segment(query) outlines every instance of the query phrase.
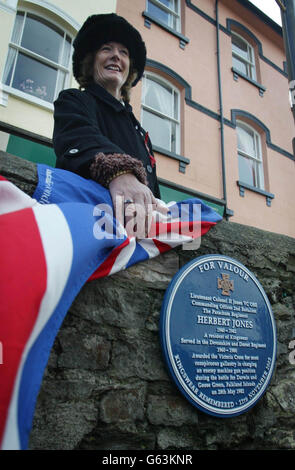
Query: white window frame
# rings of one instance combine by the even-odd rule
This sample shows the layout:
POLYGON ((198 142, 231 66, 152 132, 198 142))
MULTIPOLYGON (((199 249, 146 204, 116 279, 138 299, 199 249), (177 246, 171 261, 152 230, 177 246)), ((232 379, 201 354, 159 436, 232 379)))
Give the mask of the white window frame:
POLYGON ((172 9, 163 4, 161 1, 157 0, 146 0, 146 10, 149 14, 149 4, 153 4, 157 7, 170 15, 169 18, 169 22, 168 24, 164 23, 165 25, 178 32, 181 32, 181 26, 180 5, 180 0, 173 0, 174 6, 174 8, 172 9))
MULTIPOLYGON (((143 115, 144 111, 148 111, 150 113, 165 119, 171 123, 175 123, 175 143, 173 149, 172 137, 172 133, 170 136, 170 149, 162 148, 162 149, 175 154, 180 154, 181 145, 180 130, 180 91, 173 85, 169 81, 158 75, 152 72, 145 72, 143 77, 142 92, 141 119, 141 123, 143 123, 143 115), (149 106, 144 103, 144 96, 146 84, 146 79, 150 79, 156 82, 161 85, 165 86, 171 89, 173 98, 173 103, 177 102, 177 118, 172 117, 165 114, 149 106)), ((153 144, 152 136, 150 136, 152 141, 153 144)), ((148 132, 150 130, 144 129, 148 132)))
MULTIPOLYGON (((21 13, 24 14, 24 18, 21 32, 18 44, 12 41, 13 32, 15 25, 15 21, 14 22, 10 40, 8 45, 8 49, 6 57, 6 60, 11 49, 13 49, 25 55, 38 61, 39 63, 50 66, 57 70, 65 73, 64 89, 69 86, 71 74, 71 60, 73 49, 72 42, 73 44, 73 36, 69 30, 58 24, 53 23, 51 19, 47 17, 47 15, 30 7, 24 8, 22 7, 17 10, 15 16, 16 21, 17 14, 21 13), (40 19, 46 21, 49 25, 52 24, 52 26, 59 29, 63 34, 63 46, 67 35, 71 40, 70 58, 68 63, 68 67, 63 66, 63 65, 49 59, 21 46, 21 42, 26 18, 27 14, 31 14, 40 19)), ((8 85, 4 83, 4 79, 6 72, 7 61, 5 65, 2 76, 1 85, 2 90, 8 94, 14 95, 20 98, 38 105, 53 110, 53 103, 42 99, 13 87, 12 85, 17 59, 17 55, 14 59, 14 64, 10 84, 8 85)), ((59 81, 57 76, 55 84, 55 89, 53 101, 56 99, 58 94, 61 90, 57 90, 57 85, 59 81)))
POLYGON ((247 47, 247 52, 248 56, 247 60, 244 56, 241 55, 237 52, 233 50, 233 44, 232 47, 232 56, 234 57, 241 62, 246 65, 246 69, 247 71, 246 76, 251 79, 256 81, 256 71, 255 56, 255 52, 253 46, 242 36, 234 31, 232 31, 232 40, 235 36, 236 37, 244 43, 247 47))
MULTIPOLYGON (((256 184, 252 187, 259 189, 264 190, 264 178, 263 161, 261 141, 261 137, 259 133, 252 127, 241 120, 237 120, 236 125, 237 133, 239 132, 239 128, 243 128, 247 131, 253 133, 254 145, 254 150, 255 154, 253 155, 249 154, 242 150, 237 147, 238 159, 241 155, 241 157, 255 162, 255 174, 256 184)), ((242 183, 248 184, 247 182, 242 180, 239 174, 239 181, 242 183)))

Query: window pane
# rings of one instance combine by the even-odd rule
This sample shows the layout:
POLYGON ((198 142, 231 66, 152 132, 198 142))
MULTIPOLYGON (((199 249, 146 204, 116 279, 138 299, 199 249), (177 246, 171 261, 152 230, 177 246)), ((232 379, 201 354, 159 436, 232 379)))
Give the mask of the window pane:
POLYGON ((148 3, 148 12, 160 21, 167 25, 168 26, 170 26, 170 14, 154 4, 150 1, 148 3))
POLYGON ((20 39, 21 35, 23 22, 24 18, 24 14, 22 13, 18 13, 16 16, 14 27, 11 40, 13 43, 18 44, 20 43, 20 39))
POLYGON ((156 18, 163 23, 172 29, 179 30, 179 15, 178 0, 158 0, 158 3, 162 3, 163 7, 155 3, 151 0, 149 0, 147 4, 147 11, 156 18), (172 11, 176 13, 176 15, 172 14, 165 10, 164 6, 169 8, 172 11))
POLYGON ((159 0, 159 2, 163 4, 173 10, 174 8, 174 1, 172 0, 159 0))
POLYGON ((246 43, 240 38, 234 35, 232 37, 232 50, 240 55, 246 59, 249 59, 248 51, 248 47, 246 43))
POLYGON ((255 162, 240 155, 238 156, 239 170, 239 178, 241 182, 248 184, 254 187, 256 187, 257 186, 256 181, 256 175, 255 162))
POLYGON ((175 91, 174 93, 174 118, 177 120, 179 120, 179 116, 178 103, 178 95, 175 91))
POLYGON ((64 43, 64 47, 61 60, 60 61, 60 62, 63 66, 68 67, 69 65, 71 53, 71 38, 68 36, 66 36, 64 43))
POLYGON ((11 81, 14 64, 17 53, 18 52, 14 49, 10 48, 8 53, 3 80, 3 81, 6 85, 10 85, 11 81))
POLYGON ((252 131, 242 127, 238 127, 237 129, 238 149, 255 158, 257 157, 255 149, 254 133, 252 131))
POLYGON ((54 98, 54 94, 57 75, 57 70, 53 69, 53 68, 41 63, 36 60, 26 56, 26 55, 19 53, 18 55, 14 77, 12 86, 22 91, 31 95, 47 101, 52 102, 54 98))
POLYGON ((63 39, 63 35, 45 22, 42 19, 27 15, 21 45, 29 50, 58 63, 60 62, 60 57, 62 49, 63 39))
POLYGON ((256 155, 258 160, 261 161, 262 161, 261 149, 261 145, 260 138, 258 135, 255 135, 255 141, 256 155))
POLYGON ((171 152, 171 146, 170 148, 171 140, 171 125, 169 121, 165 119, 155 115, 145 110, 143 112, 143 120, 142 127, 148 131, 153 145, 158 146, 171 152))
POLYGON ((54 98, 56 98, 61 90, 65 88, 66 73, 60 70, 59 69, 57 76, 57 82, 55 96, 54 98))
POLYGON ((153 80, 146 78, 144 103, 145 101, 145 104, 158 111, 170 117, 174 116, 173 115, 173 94, 171 89, 160 84, 153 80))
POLYGON ((254 59, 252 59, 252 51, 251 53, 251 60, 253 64, 254 62, 254 65, 249 66, 249 70, 250 78, 253 78, 251 79, 256 80, 256 70, 255 66, 254 59))
POLYGON ((171 151, 175 153, 179 153, 177 151, 177 124, 173 122, 171 122, 171 151))
POLYGON ((248 76, 248 69, 247 64, 240 60, 234 56, 232 58, 233 67, 235 68, 243 74, 248 76))

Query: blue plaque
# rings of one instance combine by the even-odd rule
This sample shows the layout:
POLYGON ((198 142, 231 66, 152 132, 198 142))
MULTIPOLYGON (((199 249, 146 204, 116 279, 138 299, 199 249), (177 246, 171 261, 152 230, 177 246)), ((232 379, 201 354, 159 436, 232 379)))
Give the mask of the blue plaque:
POLYGON ((166 292, 161 312, 160 329, 162 347, 168 367, 173 379, 186 398, 195 406, 206 413, 219 417, 232 417, 248 411, 263 395, 270 381, 274 369, 276 353, 276 332, 274 319, 269 301, 261 285, 252 273, 238 261, 222 255, 208 255, 197 258, 183 267, 172 280, 166 292))

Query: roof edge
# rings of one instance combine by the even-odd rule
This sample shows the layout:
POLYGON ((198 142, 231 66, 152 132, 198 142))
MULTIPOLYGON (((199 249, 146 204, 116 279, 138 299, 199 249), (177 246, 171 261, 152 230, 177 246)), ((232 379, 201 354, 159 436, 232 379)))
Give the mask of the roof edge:
POLYGON ((282 27, 268 16, 268 15, 263 12, 257 7, 248 0, 235 0, 239 3, 251 11, 256 15, 265 23, 277 32, 279 35, 283 36, 283 34, 282 27))

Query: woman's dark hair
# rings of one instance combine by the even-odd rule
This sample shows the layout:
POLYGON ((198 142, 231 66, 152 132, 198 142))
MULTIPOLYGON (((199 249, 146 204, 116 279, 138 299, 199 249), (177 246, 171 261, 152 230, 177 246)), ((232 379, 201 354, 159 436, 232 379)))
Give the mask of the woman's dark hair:
MULTIPOLYGON (((77 80, 80 86, 78 87, 81 89, 87 87, 91 83, 93 83, 93 72, 94 62, 96 51, 86 55, 80 66, 80 74, 77 80)), ((132 85, 137 76, 137 72, 133 65, 133 60, 130 58, 129 74, 126 80, 121 89, 121 95, 123 100, 128 103, 130 102, 130 97, 132 85)))

